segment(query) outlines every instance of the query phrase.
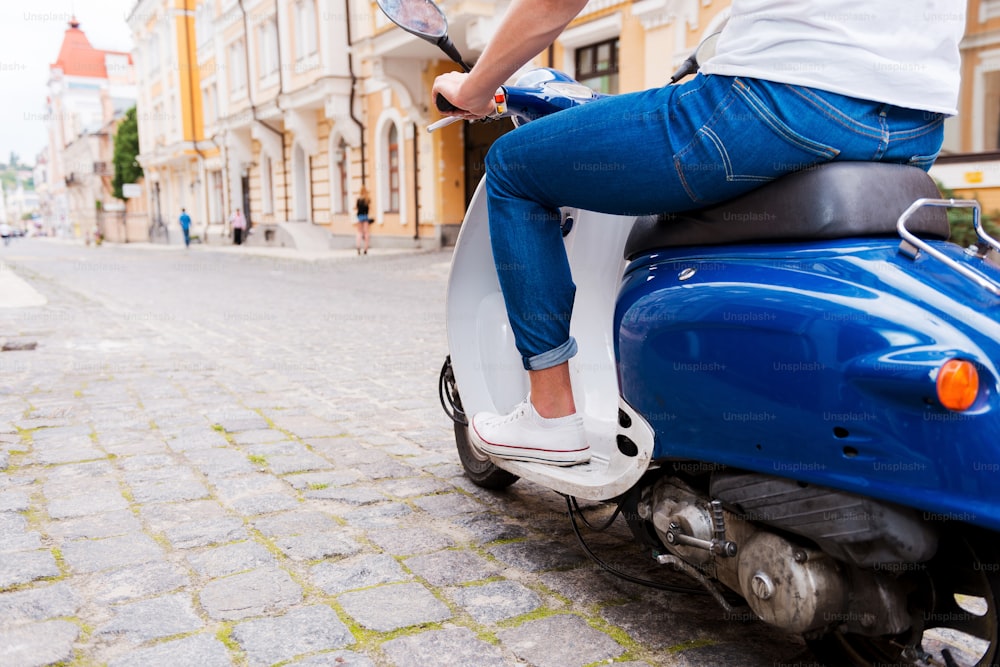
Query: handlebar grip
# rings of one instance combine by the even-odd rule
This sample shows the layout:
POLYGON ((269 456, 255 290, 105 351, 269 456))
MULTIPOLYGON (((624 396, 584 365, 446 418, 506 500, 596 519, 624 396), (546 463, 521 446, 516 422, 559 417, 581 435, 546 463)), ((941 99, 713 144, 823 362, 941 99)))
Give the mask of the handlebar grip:
POLYGON ((444 112, 460 111, 462 110, 455 106, 440 94, 436 94, 435 103, 438 110, 444 112))

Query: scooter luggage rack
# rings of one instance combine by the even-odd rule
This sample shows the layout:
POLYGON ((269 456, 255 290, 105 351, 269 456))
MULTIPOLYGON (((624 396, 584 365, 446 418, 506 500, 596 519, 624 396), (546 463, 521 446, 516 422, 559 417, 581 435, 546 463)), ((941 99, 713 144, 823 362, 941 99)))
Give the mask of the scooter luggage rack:
POLYGON ((921 198, 917 200, 906 209, 897 221, 897 230, 903 241, 900 246, 900 251, 914 259, 922 251, 942 262, 951 269, 964 276, 995 296, 1000 296, 1000 285, 954 260, 922 240, 906 229, 906 221, 919 209, 925 206, 967 208, 973 208, 973 225, 978 237, 996 251, 1000 253, 1000 243, 988 235, 982 227, 980 218, 981 208, 978 202, 974 200, 936 199, 921 198))

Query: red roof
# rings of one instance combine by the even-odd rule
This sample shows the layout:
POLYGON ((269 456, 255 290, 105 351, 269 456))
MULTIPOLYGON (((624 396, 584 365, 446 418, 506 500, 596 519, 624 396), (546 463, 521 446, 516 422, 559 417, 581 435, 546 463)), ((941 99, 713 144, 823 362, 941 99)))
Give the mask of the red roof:
POLYGON ((99 50, 93 47, 83 31, 79 29, 80 24, 74 16, 69 23, 57 60, 50 67, 61 69, 66 76, 73 76, 103 78, 108 78, 104 57, 108 54, 128 56, 129 63, 132 63, 131 54, 124 52, 99 50))

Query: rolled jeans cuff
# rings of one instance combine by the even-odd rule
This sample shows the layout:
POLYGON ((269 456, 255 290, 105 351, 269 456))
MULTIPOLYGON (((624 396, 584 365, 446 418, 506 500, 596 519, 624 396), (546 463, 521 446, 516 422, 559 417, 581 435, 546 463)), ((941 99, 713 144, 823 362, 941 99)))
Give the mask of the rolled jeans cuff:
POLYGON ((523 357, 523 362, 525 370, 542 370, 556 366, 565 362, 577 354, 577 344, 574 337, 570 336, 566 342, 555 348, 543 353, 529 357, 523 357))

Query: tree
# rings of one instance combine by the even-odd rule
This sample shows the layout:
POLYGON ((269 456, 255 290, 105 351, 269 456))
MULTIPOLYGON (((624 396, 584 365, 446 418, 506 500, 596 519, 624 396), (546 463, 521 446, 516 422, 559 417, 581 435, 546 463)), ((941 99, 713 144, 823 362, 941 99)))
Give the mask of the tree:
POLYGON ((139 153, 138 126, 135 106, 127 111, 123 120, 118 126, 114 139, 114 147, 113 162, 115 171, 112 183, 114 196, 119 199, 125 199, 122 190, 123 184, 133 183, 143 176, 143 171, 136 158, 139 153))

